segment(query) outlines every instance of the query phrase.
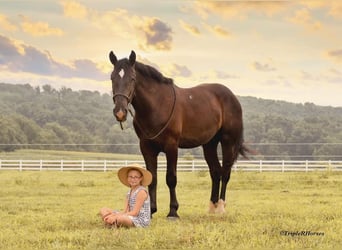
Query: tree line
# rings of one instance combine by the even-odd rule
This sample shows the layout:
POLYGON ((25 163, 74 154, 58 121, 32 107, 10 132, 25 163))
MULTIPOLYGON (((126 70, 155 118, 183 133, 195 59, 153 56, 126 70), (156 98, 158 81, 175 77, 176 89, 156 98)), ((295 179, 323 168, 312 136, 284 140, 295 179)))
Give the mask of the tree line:
MULTIPOLYGON (((58 90, 49 85, 34 87, 29 84, 19 85, 0 83, 0 151, 12 151, 18 149, 27 148, 90 151, 139 154, 138 140, 132 125, 132 117, 127 118, 126 129, 122 130, 112 114, 113 104, 110 94, 84 90, 78 92, 64 86, 58 90)), ((250 158, 275 159, 297 159, 301 158, 312 159, 342 159, 342 108, 318 106, 311 103, 297 104, 287 102, 239 96, 244 116, 244 135, 246 144, 256 153, 250 158)), ((180 154, 190 157, 202 156, 201 147, 189 150, 181 150, 180 154)))

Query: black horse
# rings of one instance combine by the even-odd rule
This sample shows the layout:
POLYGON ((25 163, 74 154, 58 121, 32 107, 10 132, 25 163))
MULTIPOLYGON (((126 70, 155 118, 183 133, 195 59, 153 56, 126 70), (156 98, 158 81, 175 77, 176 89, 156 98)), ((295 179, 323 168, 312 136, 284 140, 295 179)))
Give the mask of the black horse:
POLYGON ((129 109, 129 104, 133 105, 135 112, 133 123, 136 133, 140 141, 140 149, 145 161, 146 167, 153 175, 153 180, 149 187, 149 192, 151 199, 151 213, 157 212, 156 194, 157 180, 157 157, 160 152, 164 152, 167 160, 166 180, 170 194, 170 209, 168 217, 178 217, 177 211, 179 205, 176 197, 178 148, 192 148, 202 145, 206 162, 209 166, 212 183, 209 212, 224 212, 226 189, 231 173, 231 169, 239 154, 246 156, 247 149, 243 143, 243 126, 241 105, 235 95, 225 86, 218 84, 202 84, 192 88, 181 88, 175 85, 172 79, 164 77, 161 73, 154 68, 136 61, 136 55, 133 50, 128 58, 118 60, 112 51, 109 55, 110 61, 115 66, 111 76, 114 106, 113 114, 120 123, 126 120, 129 109), (222 149, 222 167, 217 154, 217 147, 220 142, 222 149))

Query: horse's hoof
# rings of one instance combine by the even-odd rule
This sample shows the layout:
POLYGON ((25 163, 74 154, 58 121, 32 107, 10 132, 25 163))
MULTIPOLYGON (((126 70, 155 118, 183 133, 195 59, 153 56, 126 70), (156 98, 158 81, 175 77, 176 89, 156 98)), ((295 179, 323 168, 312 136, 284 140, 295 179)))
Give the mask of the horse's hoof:
POLYGON ((213 203, 211 200, 209 204, 209 208, 208 212, 214 214, 214 213, 217 214, 221 214, 225 213, 225 209, 226 203, 224 200, 220 199, 217 203, 213 203))
POLYGON ((211 201, 210 200, 208 212, 211 213, 215 213, 216 207, 216 205, 211 201))
POLYGON ((167 219, 170 221, 176 221, 180 218, 177 216, 167 216, 167 219))
POLYGON ((217 205, 215 211, 215 213, 221 214, 225 213, 225 209, 226 203, 224 200, 220 199, 216 205, 217 205))

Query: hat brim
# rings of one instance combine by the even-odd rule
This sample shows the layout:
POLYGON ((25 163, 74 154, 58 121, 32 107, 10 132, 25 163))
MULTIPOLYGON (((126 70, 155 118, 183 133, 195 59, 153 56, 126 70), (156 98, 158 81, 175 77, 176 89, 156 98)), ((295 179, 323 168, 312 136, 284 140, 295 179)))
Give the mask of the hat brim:
POLYGON ((147 170, 141 167, 141 166, 137 164, 134 164, 120 168, 117 174, 120 181, 120 182, 129 187, 130 187, 130 184, 128 182, 128 172, 131 170, 136 170, 140 172, 142 174, 143 178, 142 182, 140 183, 144 186, 147 186, 151 184, 152 180, 152 174, 147 170))

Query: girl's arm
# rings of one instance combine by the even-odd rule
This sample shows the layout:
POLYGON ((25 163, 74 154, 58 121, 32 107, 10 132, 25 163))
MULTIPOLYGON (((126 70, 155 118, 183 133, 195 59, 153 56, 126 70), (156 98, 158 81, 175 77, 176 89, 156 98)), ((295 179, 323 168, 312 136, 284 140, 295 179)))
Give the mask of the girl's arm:
MULTIPOLYGON (((140 190, 137 195, 136 198, 136 203, 132 211, 128 211, 127 209, 126 215, 137 216, 142 207, 145 200, 147 199, 148 195, 146 190, 140 190)), ((128 204, 128 201, 127 202, 128 204)))
POLYGON ((123 213, 127 213, 129 210, 128 199, 126 196, 124 208, 123 211, 123 213))

